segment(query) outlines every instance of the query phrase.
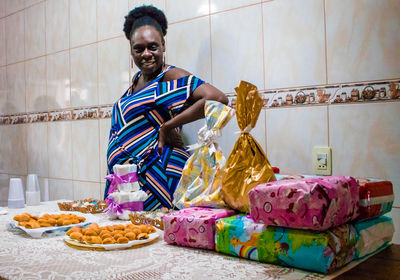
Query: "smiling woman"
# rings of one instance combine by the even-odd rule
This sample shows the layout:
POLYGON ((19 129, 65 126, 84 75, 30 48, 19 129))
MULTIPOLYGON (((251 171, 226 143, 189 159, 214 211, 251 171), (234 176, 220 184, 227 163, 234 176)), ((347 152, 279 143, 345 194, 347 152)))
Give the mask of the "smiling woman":
MULTIPOLYGON (((181 176, 182 170, 189 155, 183 146, 180 135, 181 126, 204 117, 204 105, 206 100, 214 100, 227 104, 228 99, 222 92, 183 69, 170 65, 165 65, 165 42, 164 37, 167 32, 167 19, 162 11, 152 6, 142 6, 132 10, 125 18, 124 32, 131 45, 131 54, 135 63, 140 70, 134 76, 130 87, 114 105, 107 155, 108 173, 112 173, 114 164, 126 164, 133 163, 138 164, 138 176, 141 189, 149 195, 144 204, 144 210, 152 210, 162 207, 173 208, 173 195, 181 176)), ((110 181, 107 181, 105 194, 107 198, 110 181)))

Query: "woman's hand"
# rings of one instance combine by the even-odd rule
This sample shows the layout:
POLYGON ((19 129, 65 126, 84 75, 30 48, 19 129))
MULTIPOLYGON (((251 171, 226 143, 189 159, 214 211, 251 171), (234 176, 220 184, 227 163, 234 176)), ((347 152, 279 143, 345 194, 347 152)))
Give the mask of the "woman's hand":
POLYGON ((174 129, 168 129, 168 127, 164 125, 162 126, 161 126, 159 130, 158 149, 158 153, 160 156, 163 152, 163 149, 166 144, 170 146, 175 147, 183 148, 184 144, 181 135, 174 129))

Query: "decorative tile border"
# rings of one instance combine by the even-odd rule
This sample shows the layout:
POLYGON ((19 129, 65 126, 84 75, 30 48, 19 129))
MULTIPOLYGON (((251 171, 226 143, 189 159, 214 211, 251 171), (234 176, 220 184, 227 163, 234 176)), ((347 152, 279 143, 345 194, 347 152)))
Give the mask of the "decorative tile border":
MULTIPOLYGON (((356 104, 356 103, 400 101, 400 80, 387 80, 389 81, 358 83, 354 83, 331 85, 312 87, 304 87, 285 89, 259 91, 264 103, 264 108, 273 108, 289 106, 320 105, 351 103, 356 104)), ((45 112, 24 113, 0 116, 0 125, 6 125, 41 122, 70 121, 74 120, 95 119, 105 119, 111 117, 113 105, 98 106, 79 108, 71 108, 45 112)), ((234 108, 236 104, 236 94, 228 94, 229 104, 234 108)))

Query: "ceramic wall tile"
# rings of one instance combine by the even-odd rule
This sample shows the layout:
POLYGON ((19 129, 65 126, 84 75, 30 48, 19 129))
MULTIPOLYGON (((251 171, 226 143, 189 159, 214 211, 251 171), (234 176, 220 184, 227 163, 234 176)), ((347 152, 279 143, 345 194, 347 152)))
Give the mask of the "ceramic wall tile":
POLYGON ((74 47, 94 42, 97 40, 97 24, 96 15, 97 11, 96 2, 98 1, 88 0, 70 0, 70 46, 74 47))
POLYGON ((46 49, 47 53, 51 53, 62 50, 68 49, 69 45, 70 30, 69 25, 69 0, 52 0, 45 2, 46 6, 46 49))
POLYGON ((71 106, 74 107, 84 106, 97 105, 99 101, 98 96, 98 69, 97 65, 98 49, 98 44, 95 44, 70 50, 71 62, 71 106))
POLYGON ((49 164, 49 177, 53 178, 72 179, 72 126, 71 122, 48 122, 48 152, 49 156, 48 160, 49 164))
POLYGON ((34 123, 26 125, 27 133, 27 156, 28 170, 28 174, 37 174, 42 177, 48 177, 48 150, 47 139, 48 134, 47 131, 47 122, 42 122, 40 123, 34 123))
POLYGON ((7 114, 7 82, 6 67, 0 67, 0 115, 4 115, 7 114))
POLYGON ((107 174, 107 155, 108 141, 111 125, 111 120, 109 119, 100 119, 99 122, 100 133, 99 134, 100 154, 100 160, 99 164, 100 172, 100 182, 105 182, 105 177, 107 174))
POLYGON ((260 89, 264 88, 263 66, 262 53, 262 28, 261 11, 260 6, 251 6, 246 8, 215 14, 211 16, 211 31, 212 53, 212 78, 214 86, 227 93, 234 92, 234 88, 238 86, 240 80, 245 80, 255 85, 260 89))
POLYGON ((400 209, 398 208, 394 208, 391 212, 385 215, 391 217, 393 220, 395 231, 392 241, 395 244, 400 244, 400 209))
POLYGON ((101 40, 117 36, 120 36, 124 34, 122 30, 125 19, 124 16, 128 15, 128 0, 118 0, 114 1, 104 0, 98 0, 97 3, 97 12, 98 36, 98 40, 101 40))
POLYGON ((209 1, 207 0, 188 1, 184 0, 166 0, 166 6, 165 13, 167 17, 169 23, 173 23, 179 21, 189 19, 196 17, 207 15, 209 14, 209 1))
POLYGON ((27 161, 27 147, 26 142, 27 138, 26 133, 26 124, 18 124, 16 125, 11 125, 7 126, 7 135, 8 143, 7 141, 8 155, 9 155, 7 164, 6 168, 8 174, 19 175, 26 175, 28 170, 27 161))
POLYGON ((104 41, 98 44, 98 53, 99 89, 99 105, 108 104, 113 104, 118 100, 129 87, 129 70, 130 48, 129 41, 123 37, 104 41))
POLYGON ((400 43, 400 36, 397 34, 400 27, 400 2, 395 0, 384 0, 379 2, 372 0, 342 1, 338 1, 326 0, 326 7, 327 56, 328 70, 328 82, 333 83, 351 81, 358 81, 399 78, 400 68, 400 52, 398 51, 400 43))
POLYGON ((262 2, 259 0, 237 0, 233 1, 229 0, 211 0, 210 3, 210 12, 212 13, 224 11, 236 8, 250 5, 262 2))
POLYGON ((6 25, 6 20, 5 18, 1 18, 0 21, 0 66, 2 66, 6 65, 6 52, 7 48, 6 41, 6 31, 5 27, 6 25))
POLYGON ((72 122, 72 156, 73 178, 75 180, 85 180, 98 182, 100 177, 99 166, 99 120, 84 120, 82 121, 76 121, 72 122))
POLYGON ((63 199, 72 200, 74 199, 74 190, 72 180, 67 180, 49 179, 49 199, 52 200, 59 200, 63 199))
POLYGON ((327 106, 316 106, 314 107, 276 109, 270 109, 266 111, 267 155, 271 164, 280 168, 281 172, 313 174, 312 155, 314 146, 324 146, 328 145, 327 106))
POLYGON ((323 1, 303 0, 305 1, 294 1, 274 1, 263 3, 264 51, 264 61, 266 88, 277 88, 310 85, 324 84, 326 80, 324 26, 324 12, 323 1))
POLYGON ((400 119, 400 102, 392 102, 394 103, 372 104, 342 105, 330 106, 329 113, 330 144, 332 149, 332 166, 334 174, 339 174, 355 176, 380 178, 392 181, 395 192, 395 205, 400 206, 400 189, 395 186, 400 186, 400 175, 399 171, 400 153, 400 124, 398 120, 400 119))
POLYGON ((129 0, 129 8, 130 10, 142 5, 152 5, 165 12, 165 4, 166 0, 129 0))
POLYGON ((25 0, 6 0, 5 6, 6 8, 6 14, 4 15, 10 15, 8 14, 14 13, 23 9, 24 9, 25 5, 25 0))
POLYGON ((91 198, 96 199, 101 199, 100 183, 88 182, 77 181, 73 181, 74 199, 75 200, 79 200, 91 198))
MULTIPOLYGON (((225 157, 228 158, 235 144, 238 139, 240 130, 237 123, 236 114, 229 122, 222 131, 222 136, 216 140, 220 146, 225 157)), ((265 152, 266 147, 265 142, 266 144, 265 137, 265 110, 261 110, 257 123, 255 128, 251 130, 251 134, 259 144, 264 151, 265 152)))
POLYGON ((0 18, 5 17, 6 15, 6 0, 0 0, 0 18))
POLYGON ((10 141, 10 136, 11 130, 9 125, 0 125, 0 154, 2 158, 0 162, 0 174, 7 174, 9 169, 8 164, 12 149, 12 144, 10 141))
POLYGON ((25 97, 26 99, 25 92, 25 83, 24 62, 10 65, 6 66, 7 86, 7 112, 8 114, 25 112, 26 110, 25 103, 26 105, 25 97))
POLYGON ((201 119, 194 122, 187 124, 184 125, 182 131, 182 136, 184 143, 186 146, 191 145, 197 143, 198 137, 198 133, 199 129, 203 127, 205 123, 205 119, 201 119))
POLYGON ((24 11, 22 11, 9 16, 5 18, 6 45, 6 58, 7 64, 18 62, 24 60, 24 11))
POLYGON ((46 90, 46 57, 41 57, 36 59, 25 61, 25 81, 26 103, 26 112, 42 112, 47 111, 48 106, 46 90))
POLYGON ((45 3, 41 1, 41 3, 30 7, 25 10, 25 59, 28 59, 40 56, 45 54, 45 41, 46 43, 45 35, 46 31, 45 26, 45 3))
POLYGON ((71 102, 70 97, 71 94, 70 89, 70 66, 69 51, 64 51, 52 55, 48 55, 46 61, 47 65, 47 69, 46 73, 47 77, 47 91, 48 109, 53 110, 63 108, 67 108, 71 106, 71 102))
POLYGON ((208 82, 211 82, 211 58, 210 39, 209 18, 207 17, 200 18, 171 25, 168 30, 167 41, 167 50, 166 48, 167 58, 166 63, 182 68, 188 71, 202 79, 208 82))
POLYGON ((25 7, 29 7, 33 5, 37 4, 41 2, 43 2, 43 0, 25 0, 25 7))

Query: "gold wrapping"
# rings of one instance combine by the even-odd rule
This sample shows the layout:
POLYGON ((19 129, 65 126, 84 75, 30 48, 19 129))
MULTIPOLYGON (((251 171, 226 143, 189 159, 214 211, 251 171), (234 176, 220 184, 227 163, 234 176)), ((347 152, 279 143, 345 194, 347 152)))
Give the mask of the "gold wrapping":
POLYGON ((262 100, 258 93, 257 87, 247 82, 241 81, 239 85, 235 90, 237 94, 236 109, 236 113, 238 125, 241 131, 240 135, 225 165, 221 191, 225 202, 232 208, 244 212, 249 212, 249 207, 248 192, 258 184, 276 180, 274 173, 265 153, 257 142, 248 131, 254 128, 263 104, 262 100))

